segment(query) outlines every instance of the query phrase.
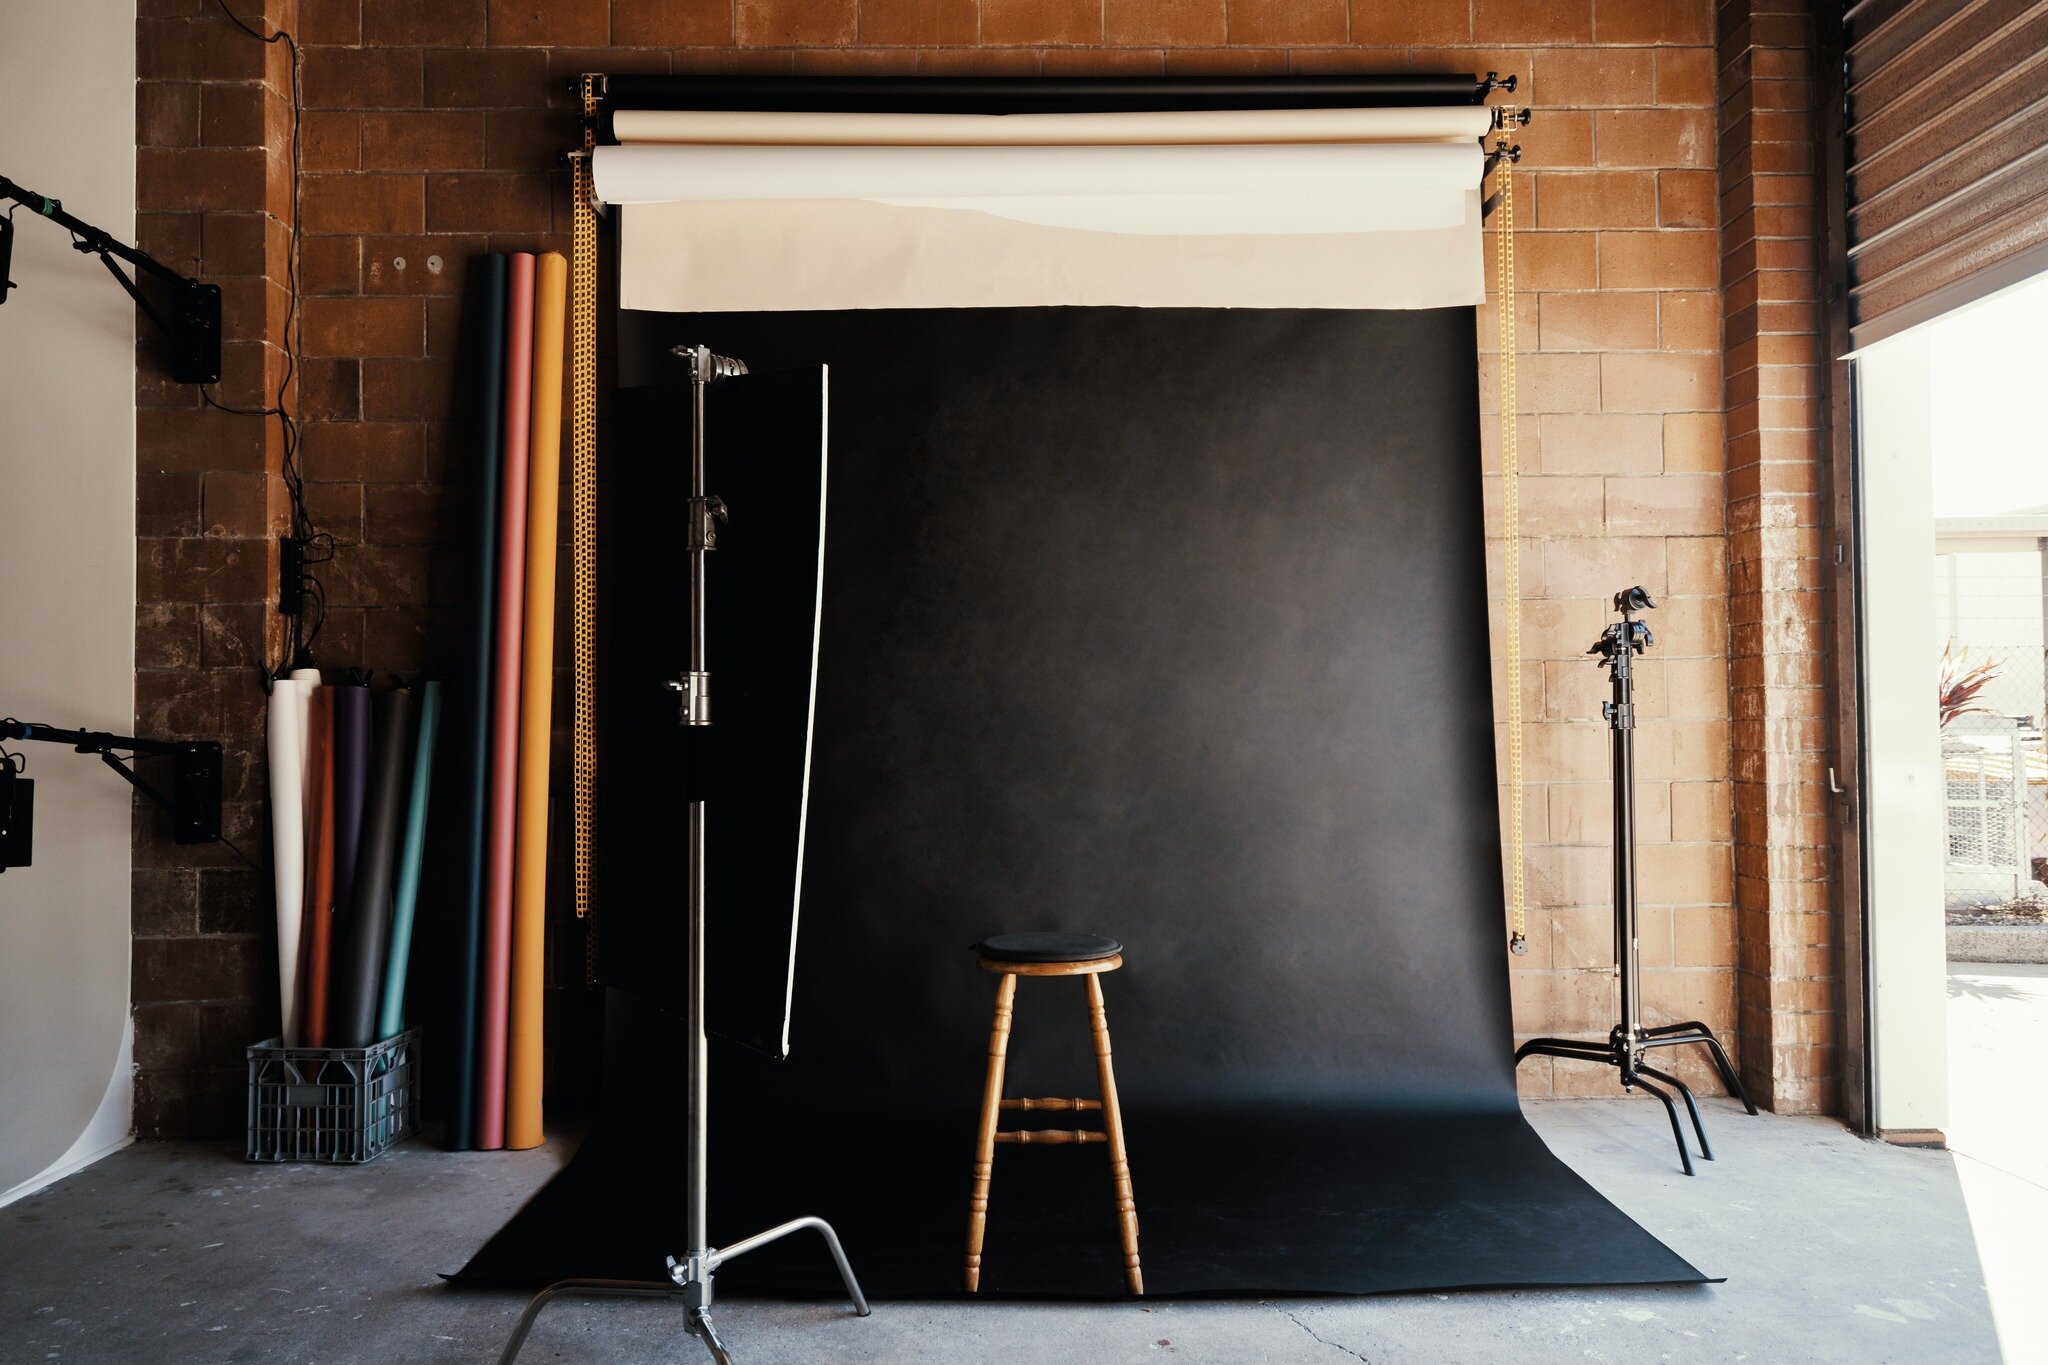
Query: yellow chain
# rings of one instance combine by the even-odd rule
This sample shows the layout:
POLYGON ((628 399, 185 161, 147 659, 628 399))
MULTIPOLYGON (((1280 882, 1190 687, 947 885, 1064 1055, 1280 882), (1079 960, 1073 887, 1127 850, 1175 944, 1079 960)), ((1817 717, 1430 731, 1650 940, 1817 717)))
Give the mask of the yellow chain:
POLYGON ((1510 951, 1526 953, 1526 909, 1521 591, 1517 426, 1517 324, 1515 299, 1513 188, 1513 162, 1508 154, 1509 128, 1505 124, 1499 135, 1497 170, 1499 199, 1496 209, 1496 285, 1499 313, 1499 376, 1503 543, 1503 616, 1507 695, 1508 897, 1511 930, 1510 951))
MULTIPOLYGON (((571 304, 572 519, 574 696, 573 748, 574 898, 577 918, 586 920, 592 912, 594 807, 597 756, 595 742, 596 602, 596 496, 597 272, 598 228, 593 198, 591 154, 594 150, 598 77, 586 74, 582 80, 582 156, 573 159, 573 214, 571 304)), ((586 934, 586 976, 594 981, 595 925, 586 934)))

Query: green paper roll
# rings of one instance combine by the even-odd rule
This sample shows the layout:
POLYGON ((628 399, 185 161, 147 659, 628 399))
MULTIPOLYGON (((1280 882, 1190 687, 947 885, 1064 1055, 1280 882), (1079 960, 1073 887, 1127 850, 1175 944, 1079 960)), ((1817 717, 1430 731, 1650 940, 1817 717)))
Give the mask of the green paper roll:
POLYGON ((413 757, 411 785, 402 850, 400 854, 380 1006, 377 1035, 380 1039, 394 1036, 403 1029, 404 1003, 414 918, 420 882, 440 706, 441 684, 430 680, 421 687, 416 742, 413 757))

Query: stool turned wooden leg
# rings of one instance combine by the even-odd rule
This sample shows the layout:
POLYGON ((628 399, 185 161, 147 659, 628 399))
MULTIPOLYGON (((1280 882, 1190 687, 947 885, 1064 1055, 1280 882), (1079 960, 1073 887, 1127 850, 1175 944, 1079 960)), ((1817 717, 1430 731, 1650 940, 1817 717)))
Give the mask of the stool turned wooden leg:
POLYGON ((1099 974, 1090 973, 1086 979, 1112 1176, 1117 1200, 1119 1224, 1129 1290, 1136 1296, 1144 1293, 1139 1254, 1137 1216, 1120 1109, 1113 1071, 1111 1044, 1099 974))
POLYGON ((1004 972, 998 988, 975 1157, 965 1262, 965 1286, 968 1292, 978 1292, 989 1193, 992 1176, 995 1139, 1003 1088, 1017 977, 1004 972))

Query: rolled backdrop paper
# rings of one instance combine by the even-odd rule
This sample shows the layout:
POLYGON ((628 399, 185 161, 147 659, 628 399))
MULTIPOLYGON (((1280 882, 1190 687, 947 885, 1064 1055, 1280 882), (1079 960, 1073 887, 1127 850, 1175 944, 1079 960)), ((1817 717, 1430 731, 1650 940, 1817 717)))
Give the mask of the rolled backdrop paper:
POLYGON ((545 926, 554 631, 557 563, 564 330, 568 267, 563 256, 548 252, 537 263, 526 531, 526 560, 518 754, 505 1143, 510 1148, 531 1148, 543 1142, 545 926))
POLYGON ((394 1037, 404 1026, 405 1001, 415 914, 419 894, 440 713, 441 683, 427 680, 420 689, 407 812, 393 896, 392 916, 380 1000, 377 1037, 394 1037))
POLYGON ((366 801, 364 827, 347 938, 341 957, 343 968, 335 991, 336 1039, 341 1047, 367 1047, 378 1041, 377 1025, 392 912, 392 882, 396 863, 399 825, 405 802, 413 736, 414 702, 410 691, 398 689, 377 693, 373 699, 375 742, 366 801))
POLYGON ((619 110, 612 117, 618 143, 834 146, 1052 146, 1301 143, 1365 143, 1479 139, 1490 127, 1490 110, 1476 106, 1228 110, 1180 110, 1066 114, 956 114, 703 110, 619 110))
POLYGON ((1218 111, 1009 116, 645 111, 615 116, 623 145, 599 148, 592 163, 598 196, 621 207, 620 301, 628 309, 676 311, 1083 305, 1414 309, 1468 305, 1484 298, 1479 185, 1490 110, 1467 106, 1399 109, 1218 111))
POLYGON ((334 924, 333 904, 335 839, 334 688, 322 685, 312 688, 309 708, 308 859, 301 951, 300 1037, 303 1046, 316 1048, 328 1045, 328 984, 334 924))
POLYGON ((489 770, 499 523, 509 262, 503 253, 486 254, 478 271, 470 340, 476 359, 470 416, 474 438, 474 572, 468 616, 472 627, 455 702, 464 708, 457 811, 462 869, 456 940, 457 996, 450 1063, 453 1080, 446 1127, 446 1144, 457 1151, 473 1146, 477 1129, 480 1029, 489 800, 489 770))
POLYGON ((535 260, 530 252, 512 255, 504 346, 506 356, 498 566, 491 696, 489 839, 487 850, 477 1126, 477 1147, 490 1150, 504 1146, 509 1020, 510 974, 526 538, 527 478, 530 462, 535 260))
POLYGON ((305 789, 306 755, 304 695, 307 684, 281 677, 272 683, 266 715, 266 742, 271 820, 271 846, 280 1002, 280 1037, 290 1046, 297 1037, 299 942, 304 913, 305 867, 305 789))
MULTIPOLYGON (((362 838, 373 737, 370 693, 366 685, 351 683, 333 687, 334 729, 332 756, 334 779, 334 816, 333 909, 336 951, 347 941, 362 838)), ((330 982, 329 1037, 338 1036, 337 1020, 332 1013, 335 996, 330 982)))

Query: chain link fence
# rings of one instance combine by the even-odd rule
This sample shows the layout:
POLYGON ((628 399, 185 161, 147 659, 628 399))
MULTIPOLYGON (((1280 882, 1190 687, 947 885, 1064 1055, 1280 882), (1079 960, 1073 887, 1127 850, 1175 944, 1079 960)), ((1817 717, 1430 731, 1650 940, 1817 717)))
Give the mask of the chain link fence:
POLYGON ((1946 807, 1945 907, 1951 920, 2048 919, 2048 746, 2044 746, 2044 722, 2048 719, 2048 639, 2044 639, 2044 572, 2048 567, 2042 549, 2000 546, 1938 553, 1935 562, 1940 657, 1939 698, 1946 807))

